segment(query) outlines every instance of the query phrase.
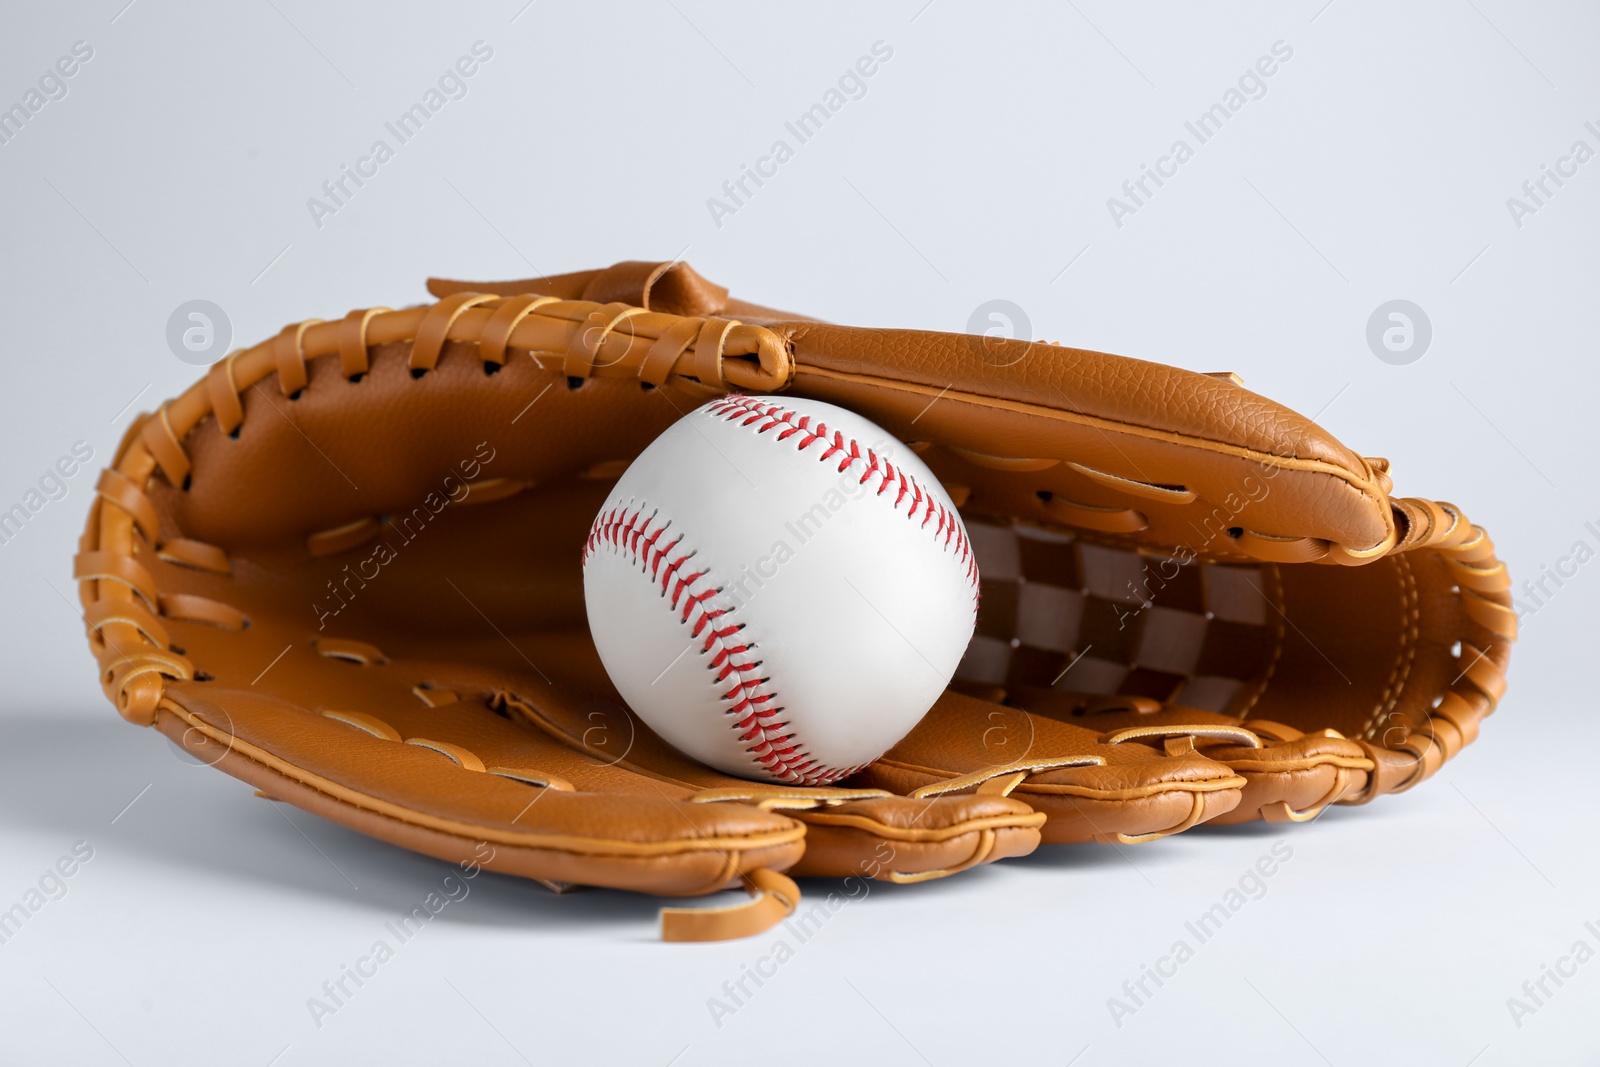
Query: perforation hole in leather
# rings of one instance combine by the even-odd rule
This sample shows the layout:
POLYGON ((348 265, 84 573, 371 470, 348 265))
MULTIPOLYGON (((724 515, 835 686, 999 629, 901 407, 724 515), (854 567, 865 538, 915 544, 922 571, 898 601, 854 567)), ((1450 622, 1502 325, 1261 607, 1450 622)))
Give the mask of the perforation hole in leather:
POLYGON ((431 708, 437 708, 458 702, 460 696, 454 691, 438 687, 429 682, 423 682, 413 687, 412 693, 423 703, 431 708))
POLYGON ((486 773, 534 788, 554 790, 560 792, 574 792, 575 788, 570 782, 558 776, 539 771, 502 767, 488 767, 486 773))
POLYGON ((493 770, 489 772, 493 776, 498 777, 537 789, 545 789, 549 787, 547 781, 541 780, 532 775, 510 774, 500 770, 493 770))
POLYGON ((370 665, 381 665, 387 663, 387 657, 375 646, 361 641, 332 638, 318 638, 313 643, 313 649, 318 655, 363 666, 370 665))

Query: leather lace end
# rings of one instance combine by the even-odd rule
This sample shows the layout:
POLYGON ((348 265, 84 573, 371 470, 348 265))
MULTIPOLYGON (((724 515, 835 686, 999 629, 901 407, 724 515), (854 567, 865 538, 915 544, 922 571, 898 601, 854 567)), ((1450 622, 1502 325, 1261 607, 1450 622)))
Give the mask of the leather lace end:
POLYGON ((745 876, 746 887, 751 895, 749 900, 731 906, 715 908, 665 908, 661 910, 662 940, 670 942, 700 942, 730 940, 755 935, 779 923, 793 913, 802 897, 794 880, 775 871, 763 868, 752 871, 745 876))

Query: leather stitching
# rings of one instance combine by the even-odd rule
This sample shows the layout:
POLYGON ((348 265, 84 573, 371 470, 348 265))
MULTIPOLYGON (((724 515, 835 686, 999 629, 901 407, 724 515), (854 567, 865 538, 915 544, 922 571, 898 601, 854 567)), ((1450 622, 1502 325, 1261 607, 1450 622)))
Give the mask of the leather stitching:
POLYGON ((1372 741, 1385 714, 1392 712, 1404 690, 1415 656, 1420 626, 1420 600, 1414 573, 1408 558, 1404 554, 1395 556, 1393 561, 1401 584, 1401 606, 1404 613, 1404 619, 1400 645, 1382 692, 1361 732, 1362 737, 1372 741))
POLYGON ((734 609, 706 603, 722 590, 710 576, 710 569, 691 562, 697 552, 686 547, 682 533, 669 533, 673 521, 661 519, 659 510, 643 505, 631 510, 620 507, 601 512, 592 527, 583 551, 583 564, 605 544, 631 557, 658 588, 681 624, 689 628, 691 639, 699 639, 699 653, 718 683, 729 686, 719 695, 731 727, 750 758, 775 778, 796 785, 827 785, 851 775, 866 765, 840 768, 825 766, 807 751, 789 720, 779 718, 784 710, 771 679, 760 674, 761 660, 750 658, 756 644, 739 636, 746 624, 733 621, 734 609))
POLYGON ((858 484, 865 485, 875 477, 880 481, 873 497, 881 498, 892 489, 896 492, 890 505, 897 510, 910 497, 907 519, 915 521, 920 513, 923 530, 933 523, 932 535, 946 552, 953 551, 965 569, 965 577, 973 591, 975 611, 980 587, 976 560, 965 531, 954 509, 947 509, 901 468, 896 468, 891 461, 822 422, 782 406, 737 394, 730 394, 705 408, 706 414, 747 427, 754 426, 758 435, 777 429, 776 441, 784 442, 795 437, 795 449, 802 452, 819 441, 824 447, 816 458, 822 463, 840 455, 837 471, 842 474, 859 462, 863 465, 858 484))

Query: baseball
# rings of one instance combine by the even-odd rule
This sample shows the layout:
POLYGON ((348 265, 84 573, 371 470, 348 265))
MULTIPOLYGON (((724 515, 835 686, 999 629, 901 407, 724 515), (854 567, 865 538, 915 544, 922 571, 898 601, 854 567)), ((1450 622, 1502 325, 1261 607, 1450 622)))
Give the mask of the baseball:
POLYGON ((964 526, 945 490, 918 458, 881 428, 844 408, 804 398, 729 395, 699 407, 665 431, 626 470, 593 523, 582 557, 588 623, 604 666, 628 706, 664 739, 695 759, 732 775, 798 785, 824 785, 843 779, 884 753, 911 730, 947 685, 974 631, 979 575, 964 526))

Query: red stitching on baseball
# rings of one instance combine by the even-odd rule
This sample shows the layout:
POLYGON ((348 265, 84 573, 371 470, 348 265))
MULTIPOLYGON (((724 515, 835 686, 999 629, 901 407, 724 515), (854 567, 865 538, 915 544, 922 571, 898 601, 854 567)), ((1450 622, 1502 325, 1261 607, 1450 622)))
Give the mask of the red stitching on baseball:
POLYGON ((669 604, 695 639, 706 632, 699 651, 703 657, 715 651, 706 664, 718 683, 731 683, 720 696, 733 729, 749 755, 771 775, 794 785, 825 786, 853 774, 866 765, 832 769, 820 764, 798 742, 788 720, 773 721, 784 708, 770 705, 778 698, 767 677, 760 676, 761 660, 740 659, 756 647, 750 643, 728 644, 743 628, 743 624, 719 626, 716 621, 730 614, 729 608, 706 609, 705 602, 720 590, 711 584, 694 593, 690 588, 710 575, 707 568, 675 580, 674 576, 695 553, 672 554, 684 539, 681 534, 659 548, 657 544, 672 523, 668 519, 651 531, 659 512, 613 508, 598 515, 585 542, 582 565, 604 544, 629 554, 670 599, 669 604))
POLYGON ((912 497, 906 516, 915 522, 919 511, 926 511, 919 526, 925 529, 934 522, 932 533, 937 542, 943 533, 941 548, 956 554, 974 594, 974 612, 977 607, 979 580, 976 558, 956 514, 923 490, 917 481, 869 448, 865 449, 855 440, 819 421, 812 428, 810 415, 799 416, 791 409, 738 394, 729 394, 704 409, 707 414, 748 427, 758 424, 756 432, 761 435, 779 426, 785 427, 774 440, 783 441, 796 434, 803 435, 794 447, 803 453, 813 442, 822 441, 826 447, 818 457, 820 463, 841 452, 847 453, 837 469, 843 474, 854 462, 865 459, 865 466, 859 484, 865 484, 875 474, 881 479, 875 497, 883 495, 891 485, 898 484, 898 490, 892 505, 897 511, 908 494, 912 497))

